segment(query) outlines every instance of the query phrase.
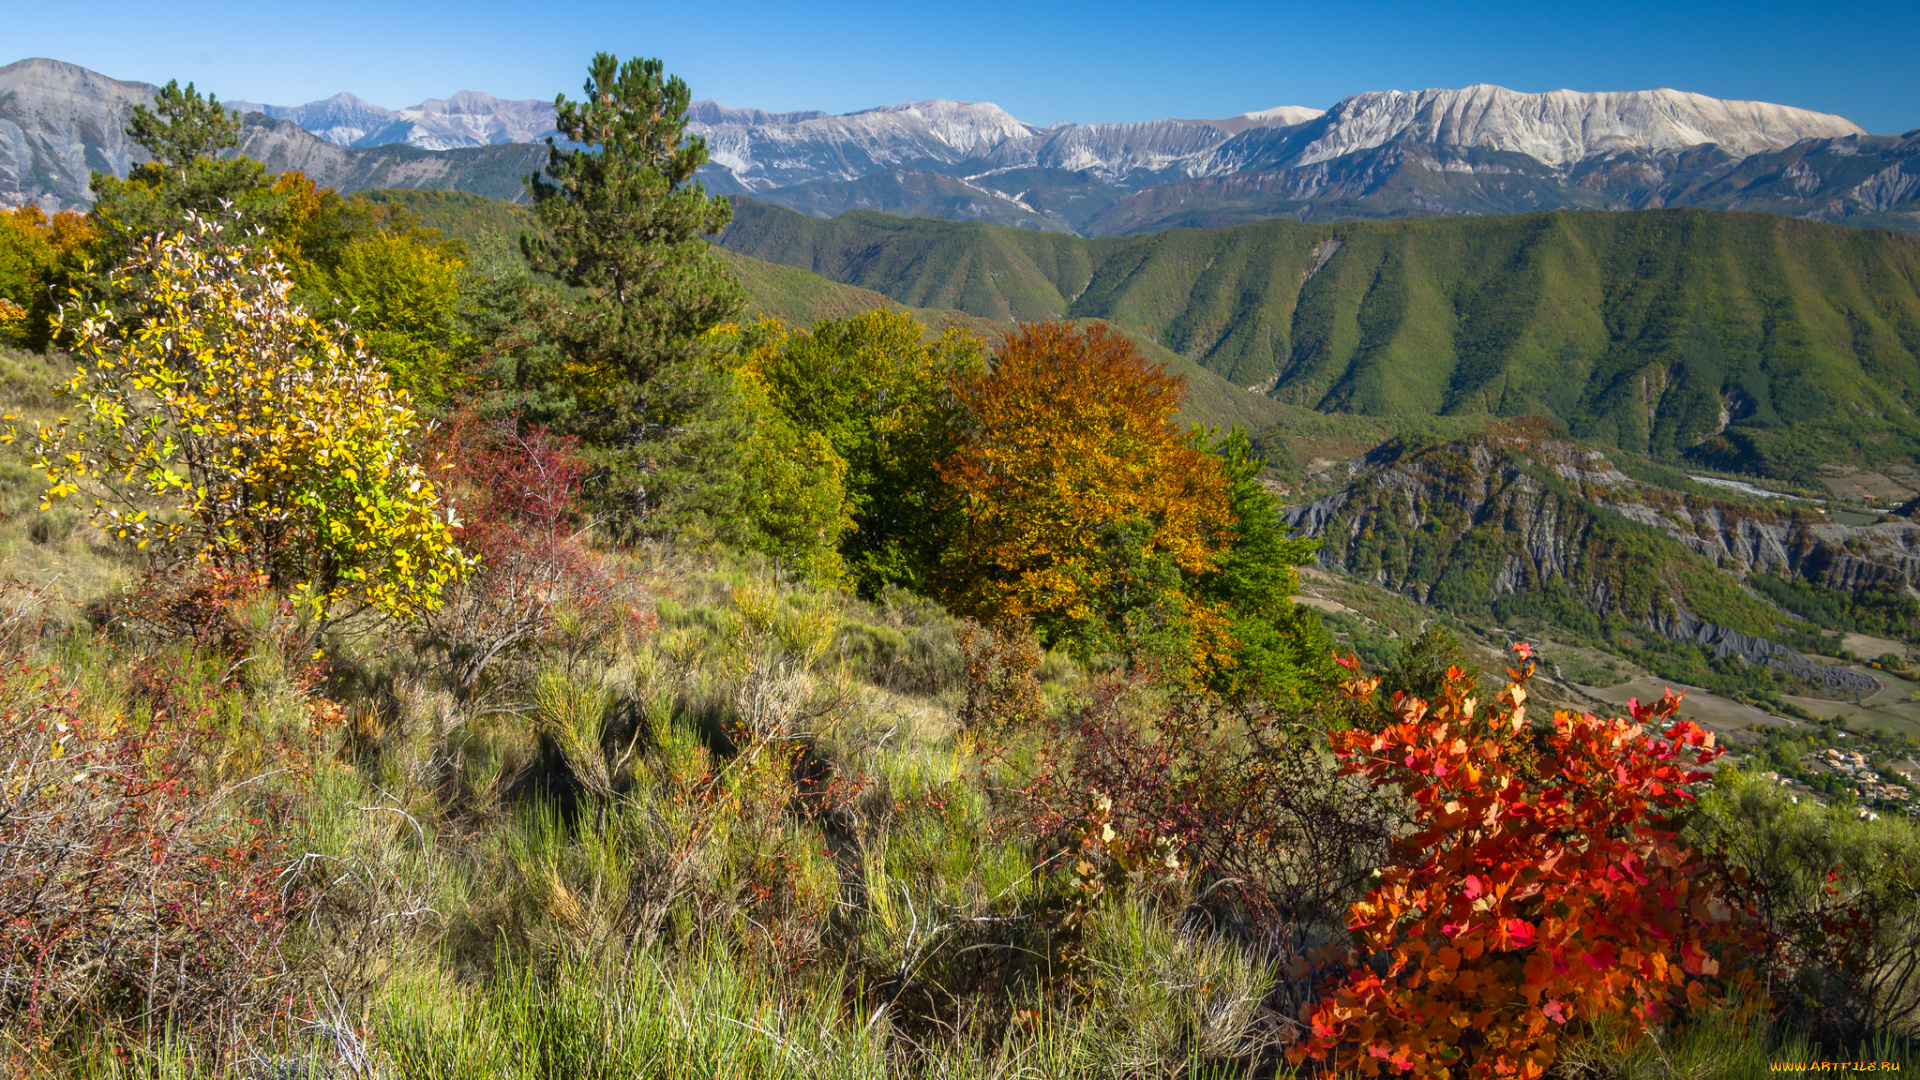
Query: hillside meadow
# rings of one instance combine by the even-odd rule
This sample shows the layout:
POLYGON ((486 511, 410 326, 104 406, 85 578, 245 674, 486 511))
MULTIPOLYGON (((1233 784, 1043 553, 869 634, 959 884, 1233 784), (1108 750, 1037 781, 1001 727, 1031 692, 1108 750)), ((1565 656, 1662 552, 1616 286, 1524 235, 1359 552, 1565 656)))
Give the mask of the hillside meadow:
MULTIPOLYGON (((705 153, 683 137, 691 90, 654 60, 597 55, 522 212, 454 196, 355 198, 236 156, 242 122, 173 81, 127 127, 152 159, 124 179, 95 175, 92 213, 0 215, 0 387, 6 396, 0 518, 0 1067, 18 1076, 323 1077, 1737 1077, 1823 1060, 1905 1066, 1920 1006, 1920 829, 1854 800, 1838 777, 1883 775, 1885 750, 1830 724, 1733 755, 1670 694, 1590 712, 1549 708, 1544 657, 1524 638, 1474 662, 1445 622, 1385 588, 1321 609, 1294 602, 1319 546, 1284 527, 1274 459, 1373 437, 1411 416, 1464 425, 1498 413, 1487 393, 1548 394, 1490 358, 1587 333, 1586 318, 1657 330, 1612 369, 1589 357, 1568 428, 1645 414, 1631 375, 1673 343, 1664 302, 1718 313, 1721 353, 1688 354, 1700 384, 1755 357, 1747 427, 1766 450, 1832 432, 1831 409, 1881 410, 1860 435, 1906 439, 1903 248, 1814 237, 1787 254, 1744 218, 1551 216, 1327 233, 1303 226, 1096 243, 948 227, 934 256, 891 219, 779 219, 779 250, 721 254, 707 238, 764 221, 691 185, 705 153), (1252 273, 1269 263, 1298 299, 1268 369, 1231 364, 1193 283, 1252 273), (1829 286, 1882 373, 1853 378, 1810 291, 1773 288, 1823 252, 1829 286), (1597 305, 1555 330, 1526 283, 1605 265, 1597 305), (1819 753, 1821 802, 1780 782, 1819 753), (1765 253, 1724 265, 1697 241, 1765 253), (1408 353, 1449 333, 1473 348, 1408 353), (1819 364, 1829 399, 1802 400, 1819 364)), ((1770 601, 1885 635, 1881 608, 1782 581, 1770 601)), ((1640 439, 1656 456, 1662 415, 1693 438, 1685 378, 1664 390, 1640 439)), ((1362 555, 1431 570, 1417 539, 1386 529, 1362 555)), ((1635 552, 1599 572, 1653 594, 1635 552)), ((1757 621, 1772 609, 1731 585, 1726 610, 1757 621)), ((1476 589, 1485 560, 1458 558, 1453 592, 1476 589)), ((1450 468, 1456 448, 1407 455, 1450 468)))
MULTIPOLYGON (((1295 911, 1278 942, 1237 902, 1222 906, 1203 845, 1156 872, 1126 837, 1169 810, 1203 844, 1213 827, 1276 829, 1304 840, 1355 814, 1389 810, 1339 783, 1317 733, 1368 721, 1330 700, 1300 717, 1306 752, 1271 805, 1160 804, 1151 772, 1127 781, 1078 748, 1090 732, 1164 723, 1179 695, 1056 652, 1028 653, 903 592, 872 601, 796 579, 759 556, 670 542, 590 548, 601 603, 559 610, 539 637, 505 655, 477 692, 430 631, 331 629, 311 663, 311 626, 271 595, 244 589, 200 599, 182 626, 130 558, 63 510, 40 511, 30 474, 13 471, 0 543, 9 577, 10 796, 0 900, 9 916, 6 1051, 14 1069, 63 1075, 1224 1076, 1286 1074, 1300 1007, 1324 975, 1299 979, 1300 955, 1345 937, 1338 913, 1366 878, 1334 883, 1285 848, 1215 849, 1214 858, 1258 855, 1261 892, 1295 911), (79 844, 68 862, 23 880, 49 842, 79 844), (1039 710, 1008 720, 1026 694, 1039 710)), ((1807 1041, 1819 1014, 1705 1010, 1645 1029, 1597 1024, 1562 1047, 1558 1076, 1752 1077, 1774 1060, 1906 1059, 1890 1028, 1826 1050, 1807 1041)), ((1900 962, 1907 907, 1852 907, 1920 846, 1909 825, 1798 806, 1724 770, 1694 831, 1712 845, 1758 826, 1779 840, 1729 851, 1782 886, 1829 858, 1853 869, 1841 910, 1874 913, 1873 965, 1900 962)), ((39 359, 12 355, 8 385, 16 400, 50 406, 39 359)), ((1210 769, 1253 766, 1224 744, 1204 753, 1210 769)), ((1145 761, 1183 747, 1166 727, 1145 761)), ((1389 679, 1434 678, 1411 665, 1389 679)))

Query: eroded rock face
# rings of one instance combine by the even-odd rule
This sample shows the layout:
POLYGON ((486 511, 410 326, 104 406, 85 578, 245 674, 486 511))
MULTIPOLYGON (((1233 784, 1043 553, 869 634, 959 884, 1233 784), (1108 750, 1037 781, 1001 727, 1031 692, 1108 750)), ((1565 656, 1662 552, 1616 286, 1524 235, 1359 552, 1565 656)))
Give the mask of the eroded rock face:
POLYGON ((1862 696, 1878 692, 1881 684, 1871 676, 1859 670, 1814 662, 1798 652, 1766 639, 1740 633, 1697 618, 1682 609, 1650 619, 1650 628, 1671 639, 1696 643, 1717 657, 1738 656, 1751 664, 1764 664, 1806 682, 1832 691, 1862 696))
POLYGON ((1591 93, 1562 90, 1532 95, 1485 84, 1454 90, 1364 92, 1342 100, 1316 126, 1301 129, 1299 149, 1291 165, 1306 165, 1398 141, 1479 148, 1523 154, 1557 169, 1609 155, 1666 153, 1712 143, 1735 157, 1783 148, 1805 139, 1862 135, 1866 132, 1841 117, 1771 103, 1723 100, 1668 89, 1591 93))
POLYGON ((1483 435, 1416 452, 1384 451, 1354 463, 1359 475, 1341 491, 1287 512, 1288 525, 1324 541, 1318 560, 1431 604, 1490 598, 1535 589, 1555 580, 1598 612, 1617 614, 1669 635, 1736 652, 1754 662, 1806 663, 1769 642, 1706 623, 1690 612, 1681 583, 1686 573, 1735 575, 1765 572, 1849 591, 1872 587, 1920 591, 1920 523, 1900 519, 1858 527, 1833 523, 1814 511, 1781 511, 1687 494, 1633 481, 1598 453, 1553 440, 1483 435))
POLYGON ((122 176, 148 156, 125 135, 124 127, 134 105, 150 103, 157 87, 147 83, 116 80, 78 66, 53 60, 31 59, 0 68, 0 206, 36 202, 45 210, 84 209, 91 204, 90 175, 95 170, 122 176))

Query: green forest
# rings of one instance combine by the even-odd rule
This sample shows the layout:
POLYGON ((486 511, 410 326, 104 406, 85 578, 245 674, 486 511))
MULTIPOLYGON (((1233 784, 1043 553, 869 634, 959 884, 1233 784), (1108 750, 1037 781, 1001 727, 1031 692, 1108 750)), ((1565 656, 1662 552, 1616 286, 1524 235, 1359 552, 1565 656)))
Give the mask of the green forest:
MULTIPOLYGON (((694 179, 708 148, 684 129, 692 92, 657 61, 596 55, 519 207, 467 194, 338 191, 233 155, 242 121, 192 84, 167 83, 126 125, 149 159, 123 179, 96 172, 90 213, 0 212, 0 700, 0 1068, 19 1077, 1747 1077, 1788 1061, 1906 1065, 1920 1009, 1920 828, 1854 800, 1908 745, 1817 722, 1734 755, 1671 694, 1599 713, 1549 708, 1547 660, 1519 638, 1490 677, 1439 620, 1389 637, 1294 601, 1322 546, 1288 529, 1275 476, 1315 439, 1382 441, 1435 474, 1476 469, 1472 441, 1437 442, 1512 413, 1658 458, 1758 461, 1798 477, 1806 445, 1890 454, 1913 439, 1915 281, 1908 242, 1755 216, 1696 213, 1260 227, 1106 242, 856 214, 828 223, 712 196, 694 179), (1704 398, 1738 384, 1742 416, 1702 442, 1704 398), (1655 361, 1686 374, 1653 397, 1634 380, 1655 361)), ((1788 620, 1903 638, 1910 597, 1755 576, 1751 590, 1668 550, 1527 457, 1510 470, 1540 487, 1596 554, 1541 588, 1608 645, 1677 595, 1723 627, 1778 633, 1788 620)), ((1493 598, 1499 539, 1441 512, 1407 528, 1378 505, 1345 556, 1361 574, 1463 617, 1530 620, 1493 598)))
POLYGON ((1420 425, 1432 417, 1549 416, 1574 436, 1632 452, 1774 478, 1808 480, 1825 461, 1910 460, 1920 451, 1920 242, 1913 237, 1754 214, 1683 210, 1624 213, 1569 211, 1496 217, 1305 224, 1280 220, 1222 229, 1176 229, 1140 237, 1089 240, 1012 228, 851 212, 829 221, 743 200, 721 243, 732 251, 804 269, 917 306, 952 308, 988 318, 1102 318, 1132 330, 1241 386, 1260 386, 1282 403, 1420 425))

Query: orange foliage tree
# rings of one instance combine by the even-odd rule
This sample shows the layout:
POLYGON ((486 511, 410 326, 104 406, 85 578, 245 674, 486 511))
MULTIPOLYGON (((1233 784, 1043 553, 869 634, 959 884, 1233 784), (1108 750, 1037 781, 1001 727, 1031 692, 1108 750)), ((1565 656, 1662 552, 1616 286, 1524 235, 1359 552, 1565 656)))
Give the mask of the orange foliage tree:
POLYGON ((1197 448, 1174 420, 1184 398, 1185 381, 1145 359, 1126 338, 1098 323, 1083 327, 1052 321, 1022 325, 1000 348, 990 371, 958 381, 955 394, 964 419, 958 447, 937 465, 940 479, 955 495, 963 524, 946 560, 941 592, 953 607, 986 620, 1029 619, 1050 642, 1140 633, 1145 622, 1179 626, 1197 661, 1223 647, 1225 619, 1216 609, 1192 599, 1179 580, 1214 568, 1231 538, 1227 480, 1217 459, 1197 448))
POLYGON ((50 216, 31 204, 0 212, 0 342, 9 342, 33 349, 45 348, 50 336, 52 314, 64 298, 64 289, 83 269, 98 237, 97 230, 81 215, 67 210, 50 216))
MULTIPOLYGON (((1345 770, 1401 792, 1413 803, 1416 830, 1403 838, 1375 888, 1350 910, 1349 926, 1366 956, 1308 1016, 1312 1031, 1292 1056, 1328 1060, 1336 1069, 1427 1077, 1539 1077, 1556 1060, 1561 1039, 1604 1016, 1658 1022, 1687 1007, 1737 998, 1746 990, 1733 957, 1748 947, 1745 926, 1705 859, 1676 841, 1672 821, 1694 798, 1688 787, 1710 776, 1697 768, 1717 756, 1712 735, 1690 722, 1673 722, 1678 697, 1630 705, 1632 720, 1557 712, 1544 731, 1527 723, 1525 683, 1534 671, 1530 660, 1489 708, 1475 708, 1471 678, 1451 668, 1435 702, 1396 694, 1384 725, 1335 733, 1332 742, 1345 770)), ((1379 680, 1355 678, 1343 685, 1353 698, 1372 699, 1379 680)))

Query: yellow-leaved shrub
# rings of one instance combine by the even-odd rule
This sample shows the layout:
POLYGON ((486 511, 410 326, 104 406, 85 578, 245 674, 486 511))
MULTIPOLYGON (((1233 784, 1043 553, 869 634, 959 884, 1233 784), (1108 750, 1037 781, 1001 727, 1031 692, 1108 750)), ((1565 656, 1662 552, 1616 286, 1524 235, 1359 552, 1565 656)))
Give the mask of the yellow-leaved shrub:
POLYGON ((408 396, 355 338, 314 318, 289 298, 289 272, 252 236, 229 236, 230 225, 190 214, 182 231, 143 239, 110 275, 104 304, 75 297, 60 311, 60 329, 80 368, 63 392, 80 405, 75 415, 36 429, 27 451, 33 465, 47 475, 44 503, 75 495, 91 499, 93 521, 112 535, 143 547, 153 544, 222 568, 263 572, 318 613, 348 614, 366 610, 408 619, 436 606, 442 589, 469 564, 454 543, 452 508, 444 506, 412 443, 423 426, 408 396))

